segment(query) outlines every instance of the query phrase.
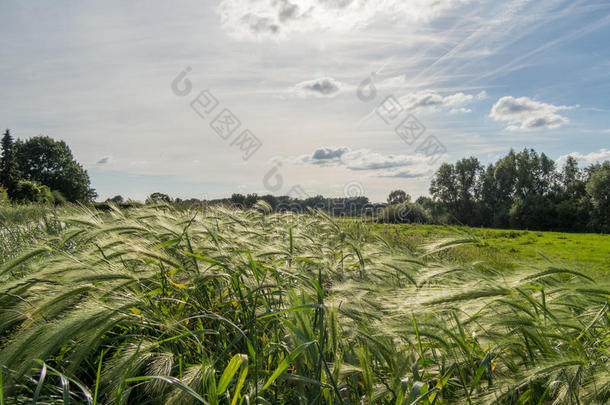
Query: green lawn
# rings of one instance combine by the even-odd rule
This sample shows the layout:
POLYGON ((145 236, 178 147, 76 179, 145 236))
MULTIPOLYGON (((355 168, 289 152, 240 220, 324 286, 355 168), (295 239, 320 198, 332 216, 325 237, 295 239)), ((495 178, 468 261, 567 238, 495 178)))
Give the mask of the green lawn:
POLYGON ((481 239, 481 245, 484 249, 463 249, 461 253, 466 256, 465 259, 473 259, 472 255, 479 256, 474 258, 490 258, 496 260, 515 262, 542 262, 548 259, 559 263, 587 268, 598 271, 610 272, 610 235, 604 234, 587 234, 510 230, 476 228, 432 225, 399 225, 377 224, 374 229, 382 235, 388 236, 409 246, 415 246, 441 238, 453 236, 462 233, 471 234, 481 239))

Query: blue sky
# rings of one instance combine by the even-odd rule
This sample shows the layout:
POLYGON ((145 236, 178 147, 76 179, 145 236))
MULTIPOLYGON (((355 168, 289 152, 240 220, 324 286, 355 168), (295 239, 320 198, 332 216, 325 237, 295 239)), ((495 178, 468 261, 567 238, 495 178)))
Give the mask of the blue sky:
POLYGON ((364 193, 375 201, 383 201, 391 189, 401 188, 416 196, 427 193, 430 177, 440 163, 474 155, 487 164, 512 149, 535 148, 561 163, 568 153, 577 157, 583 165, 610 158, 610 5, 607 1, 363 0, 269 0, 82 2, 3 1, 0 6, 3 23, 0 27, 0 126, 11 129, 14 136, 24 138, 42 134, 66 141, 89 173, 101 200, 117 194, 138 199, 158 190, 180 198, 217 198, 233 192, 343 196, 364 193), (211 123, 227 108, 240 123, 233 133, 211 123), (402 138, 395 128, 407 123, 402 138), (201 116, 190 106, 197 99, 201 116), (188 68, 184 81, 176 77, 188 68), (422 134, 413 123, 426 127, 422 134))

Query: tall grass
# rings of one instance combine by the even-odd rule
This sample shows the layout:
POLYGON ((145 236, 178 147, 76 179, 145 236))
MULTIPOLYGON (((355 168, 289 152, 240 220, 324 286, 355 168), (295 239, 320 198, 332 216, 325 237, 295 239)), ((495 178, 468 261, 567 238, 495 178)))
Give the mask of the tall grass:
POLYGON ((274 403, 297 404, 428 404, 473 403, 540 404, 605 403, 610 400, 608 283, 580 270, 555 266, 507 269, 484 263, 460 264, 444 261, 439 253, 476 241, 464 238, 406 250, 381 236, 371 240, 370 224, 339 224, 321 213, 310 215, 268 215, 263 204, 248 212, 216 208, 203 211, 177 211, 164 206, 100 213, 78 207, 58 217, 55 228, 19 256, 4 262, 0 268, 0 360, 4 403, 178 404, 197 403, 219 404, 274 403))

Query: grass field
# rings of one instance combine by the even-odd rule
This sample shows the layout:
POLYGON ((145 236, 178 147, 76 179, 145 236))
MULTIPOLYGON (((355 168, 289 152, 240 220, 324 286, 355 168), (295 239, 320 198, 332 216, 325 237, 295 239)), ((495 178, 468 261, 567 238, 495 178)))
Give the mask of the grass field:
MULTIPOLYGON (((22 207, 16 212, 5 209, 0 261, 0 403, 179 404, 421 404, 490 403, 513 404, 604 404, 610 400, 610 316, 608 309, 610 286, 602 259, 585 260, 586 251, 576 256, 577 240, 586 243, 587 234, 564 240, 554 234, 479 230, 457 233, 448 228, 421 226, 395 226, 335 220, 324 215, 269 215, 262 203, 257 210, 240 211, 215 208, 200 212, 161 206, 103 213, 76 206, 35 214, 22 207), (568 256, 556 262, 534 258, 529 251, 541 247, 547 255, 562 249, 568 256), (583 265, 576 266, 569 249, 583 265), (556 240, 561 248, 545 244, 556 240)), ((606 237, 591 235, 599 246, 606 237)))
POLYGON ((507 262, 536 263, 543 263, 551 260, 555 262, 567 265, 572 265, 608 273, 610 272, 610 234, 586 234, 493 229, 430 225, 400 225, 378 224, 374 229, 381 234, 391 236, 396 239, 397 243, 413 246, 429 243, 439 238, 454 237, 458 235, 471 235, 482 240, 476 251, 483 257, 487 254, 491 255, 496 254, 507 262))

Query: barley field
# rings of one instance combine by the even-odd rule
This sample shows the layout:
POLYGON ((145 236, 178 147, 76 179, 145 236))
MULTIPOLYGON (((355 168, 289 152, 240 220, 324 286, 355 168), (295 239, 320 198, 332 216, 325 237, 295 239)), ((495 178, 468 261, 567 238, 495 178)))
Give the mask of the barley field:
POLYGON ((352 404, 604 404, 610 402, 610 316, 608 309, 610 290, 607 273, 551 260, 518 262, 483 254, 466 258, 458 252, 485 250, 486 239, 470 233, 436 238, 405 239, 380 230, 378 224, 335 220, 318 211, 310 214, 269 214, 269 207, 260 202, 250 211, 224 209, 180 210, 164 205, 102 213, 74 205, 55 212, 4 212, 0 256, 0 404, 352 404))

